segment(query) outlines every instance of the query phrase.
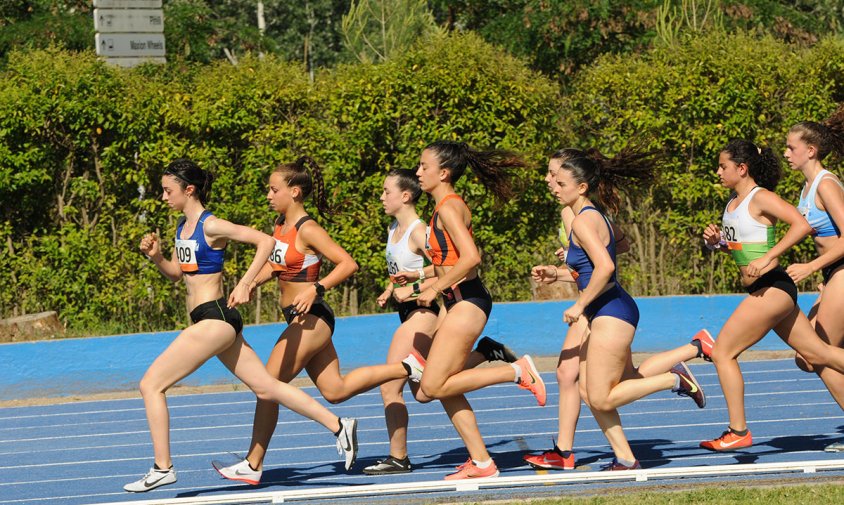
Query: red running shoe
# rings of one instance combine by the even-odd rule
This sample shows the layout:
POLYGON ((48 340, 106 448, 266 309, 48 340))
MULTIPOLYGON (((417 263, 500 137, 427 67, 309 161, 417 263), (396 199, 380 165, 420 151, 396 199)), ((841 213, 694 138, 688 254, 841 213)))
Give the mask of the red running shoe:
POLYGON ((572 451, 568 457, 564 457, 559 454, 555 448, 536 455, 530 454, 523 456, 523 460, 536 469, 553 470, 575 470, 575 457, 572 451))
POLYGON ((749 430, 744 436, 735 434, 731 428, 721 434, 721 436, 713 440, 700 442, 700 447, 709 450, 719 452, 728 452, 752 446, 752 436, 749 430))
POLYGON ((486 468, 482 469, 476 466, 470 457, 467 462, 457 467, 457 472, 447 475, 443 480, 475 479, 476 478, 490 478, 499 476, 499 471, 494 461, 486 468))
POLYGON ((693 336, 692 341, 693 345, 697 340, 700 350, 699 354, 695 357, 701 358, 710 362, 712 361, 711 356, 715 341, 707 329, 701 329, 693 336))
POLYGON ((535 395, 539 406, 545 406, 546 402, 546 389, 543 381, 530 356, 525 355, 514 363, 521 368, 521 375, 518 384, 520 388, 528 390, 535 395))

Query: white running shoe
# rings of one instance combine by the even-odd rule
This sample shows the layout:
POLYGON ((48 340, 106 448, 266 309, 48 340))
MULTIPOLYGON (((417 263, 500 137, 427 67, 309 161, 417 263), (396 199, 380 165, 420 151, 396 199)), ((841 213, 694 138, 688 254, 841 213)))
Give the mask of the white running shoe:
POLYGON ((338 455, 343 455, 345 452, 345 468, 347 471, 351 469, 355 462, 358 450, 358 443, 356 431, 357 427, 357 420, 352 418, 340 418, 340 432, 337 438, 337 444, 336 444, 338 455))
POLYGON ((259 485, 262 474, 262 470, 252 470, 248 460, 244 459, 234 465, 226 466, 223 462, 216 460, 212 461, 212 465, 219 474, 226 479, 244 482, 251 485, 259 485))
POLYGON ((825 447, 825 452, 844 452, 844 441, 839 441, 830 444, 825 447))
POLYGON ((124 490, 128 492, 140 493, 149 491, 162 486, 177 482, 176 472, 172 467, 165 470, 160 470, 153 467, 149 471, 143 478, 125 485, 124 490))
POLYGON ((422 375, 426 364, 425 360, 414 348, 409 355, 401 361, 409 366, 411 371, 407 379, 417 383, 421 382, 422 375))

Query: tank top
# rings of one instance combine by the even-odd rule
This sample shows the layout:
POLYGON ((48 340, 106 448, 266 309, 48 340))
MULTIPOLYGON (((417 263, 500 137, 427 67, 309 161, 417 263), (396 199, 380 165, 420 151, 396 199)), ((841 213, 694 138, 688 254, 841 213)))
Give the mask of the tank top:
MULTIPOLYGON (((465 206, 465 203, 459 195, 453 193, 446 196, 437 204, 431 217, 426 243, 432 262, 436 266, 454 266, 459 258, 459 254, 447 232, 437 228, 439 208, 448 200, 452 198, 458 198, 465 206)), ((470 224, 469 231, 473 237, 473 231, 470 224)))
POLYGON ((416 219, 408 228, 397 243, 393 242, 394 234, 398 224, 395 220, 388 229, 388 238, 386 246, 386 257, 388 272, 392 281, 395 274, 400 271, 416 271, 424 267, 425 257, 412 252, 409 246, 409 239, 413 230, 420 224, 424 225, 421 220, 416 219))
MULTIPOLYGON (((580 291, 584 290, 588 285, 594 270, 594 264, 584 249, 579 246, 572 240, 571 231, 568 236, 569 248, 566 257, 565 263, 572 271, 577 286, 580 291)), ((609 220, 599 210, 592 206, 587 206, 582 208, 578 215, 583 213, 584 211, 591 210, 599 213, 605 222, 609 230, 609 243, 606 248, 612 260, 614 265, 616 265, 616 249, 615 238, 609 220)), ((616 273, 614 271, 609 282, 616 282, 616 273)))
POLYGON ((204 228, 205 219, 214 215, 209 211, 204 209, 191 236, 187 238, 182 238, 182 231, 187 220, 183 216, 178 223, 175 236, 175 249, 178 263, 182 272, 188 274, 209 274, 221 272, 223 268, 225 248, 221 249, 212 249, 205 239, 204 228))
POLYGON ((735 262, 740 266, 746 266, 752 261, 761 257, 769 251, 775 244, 775 227, 760 223, 750 215, 748 208, 751 201, 757 192, 763 188, 757 186, 751 190, 747 197, 742 201, 734 211, 728 211, 730 204, 735 198, 735 196, 729 200, 725 208, 722 221, 722 230, 723 236, 735 262))
MULTIPOLYGON (((827 175, 833 176, 828 170, 822 170, 815 178, 808 190, 801 191, 801 196, 797 208, 813 229, 813 235, 819 237, 840 236, 839 228, 831 218, 828 212, 819 209, 816 203, 817 190, 820 183, 827 175)), ((839 185, 840 188, 842 183, 833 178, 839 185)))
POLYGON ((284 281, 303 282, 314 282, 318 280, 322 259, 321 255, 305 254, 296 249, 295 244, 298 231, 305 222, 313 219, 309 216, 304 216, 291 228, 286 233, 282 233, 282 226, 285 220, 283 215, 276 220, 273 236, 275 240, 275 245, 268 260, 279 279, 284 281))

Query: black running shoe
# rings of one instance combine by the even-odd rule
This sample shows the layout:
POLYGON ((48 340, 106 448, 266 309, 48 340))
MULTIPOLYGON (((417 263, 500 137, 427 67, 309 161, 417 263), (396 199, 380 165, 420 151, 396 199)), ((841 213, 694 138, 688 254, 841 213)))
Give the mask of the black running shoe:
POLYGON ((379 460, 373 465, 364 468, 363 473, 370 475, 376 475, 395 474, 410 473, 412 470, 412 466, 408 456, 402 459, 397 459, 389 455, 385 460, 379 460))
POLYGON ((508 363, 512 363, 518 360, 518 356, 507 346, 487 336, 480 339, 475 350, 479 352, 485 357, 487 361, 504 361, 508 363))

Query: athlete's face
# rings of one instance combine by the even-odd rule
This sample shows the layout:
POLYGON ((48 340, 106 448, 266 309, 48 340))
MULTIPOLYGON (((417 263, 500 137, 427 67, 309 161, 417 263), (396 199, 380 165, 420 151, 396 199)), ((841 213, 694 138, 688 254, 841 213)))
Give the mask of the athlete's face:
POLYGON ((285 181, 285 179, 281 173, 273 172, 269 178, 269 189, 266 197, 269 203, 270 208, 276 212, 282 213, 286 211, 293 199, 292 191, 285 181))
POLYGON ((802 139, 802 135, 797 132, 792 132, 787 135, 787 142, 784 156, 792 169, 800 169, 806 165, 816 154, 816 148, 808 144, 802 139))
POLYGON ((382 193, 380 199, 383 205, 385 213, 390 216, 395 216, 410 199, 409 192, 400 190, 398 183, 398 178, 394 176, 389 176, 385 178, 382 193))
POLYGON ((585 194, 587 187, 585 183, 577 183, 575 180, 571 171, 561 167, 557 172, 555 180, 556 185, 552 190, 553 194, 562 205, 573 206, 581 196, 585 194))
POLYGON ((743 175, 746 171, 746 166, 735 163, 728 152, 722 151, 719 155, 719 161, 717 173, 720 181, 723 186, 732 189, 740 182, 743 175))
POLYGON ((548 187, 549 191, 553 194, 556 186, 557 186, 556 178, 562 164, 562 160, 553 158, 548 161, 548 169, 544 179, 548 187))
POLYGON ((167 203, 170 208, 179 211, 183 210, 188 200, 191 196, 194 186, 189 184, 185 189, 182 189, 179 179, 171 175, 164 175, 161 180, 162 188, 162 200, 167 203))
POLYGON ((438 185, 442 180, 444 169, 440 168, 439 160, 435 152, 430 149, 425 149, 420 156, 420 161, 418 169, 416 173, 423 191, 429 192, 438 185))

